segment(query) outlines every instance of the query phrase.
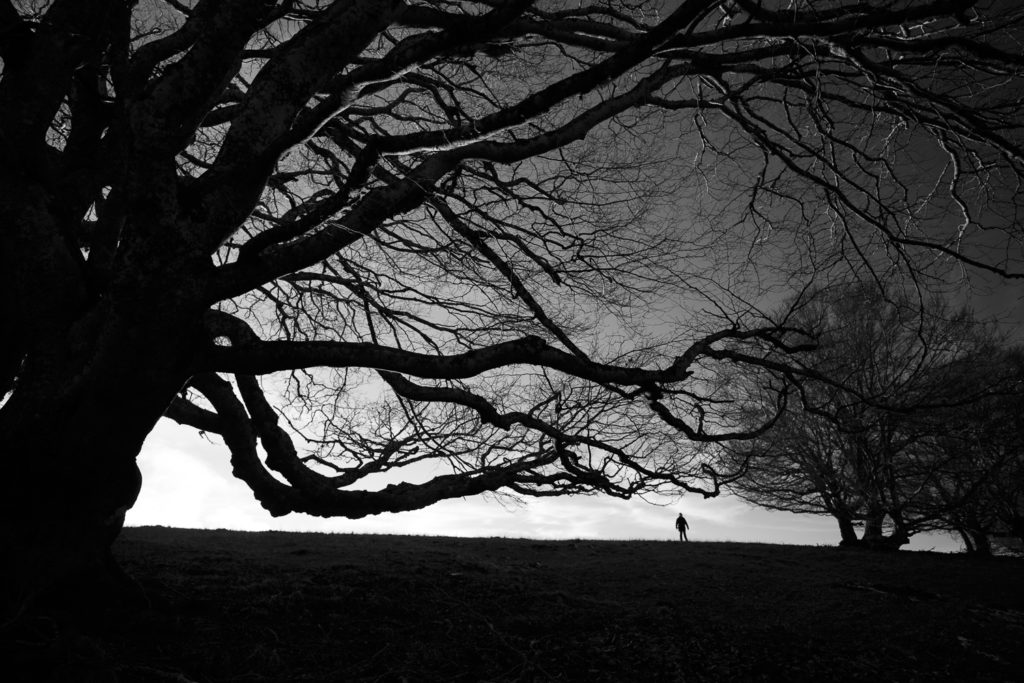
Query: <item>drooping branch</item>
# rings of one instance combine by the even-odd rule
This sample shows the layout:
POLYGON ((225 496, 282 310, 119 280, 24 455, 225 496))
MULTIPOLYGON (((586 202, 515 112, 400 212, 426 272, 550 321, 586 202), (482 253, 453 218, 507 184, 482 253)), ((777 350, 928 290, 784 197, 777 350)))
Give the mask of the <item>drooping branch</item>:
POLYGON ((270 468, 283 476, 290 485, 308 495, 318 492, 325 492, 334 489, 331 479, 304 466, 299 457, 291 438, 278 423, 278 416, 266 398, 255 377, 251 375, 237 374, 235 377, 241 396, 254 428, 267 455, 266 464, 270 468))
MULTIPOLYGON (((330 479, 305 468, 297 461, 278 460, 277 464, 291 475, 293 480, 286 483, 277 480, 265 467, 256 448, 257 440, 266 437, 262 444, 270 449, 291 448, 282 441, 287 437, 276 430, 276 418, 270 418, 265 411, 269 408, 257 394, 260 390, 252 384, 252 380, 242 380, 246 387, 243 391, 260 417, 251 417, 229 382, 212 373, 194 377, 192 385, 212 403, 223 422, 222 435, 231 452, 233 473, 250 487, 263 507, 276 516, 297 512, 326 517, 339 516, 358 518, 374 514, 420 509, 444 499, 475 495, 514 484, 522 477, 528 481, 533 477, 527 472, 538 464, 531 459, 522 464, 492 469, 469 475, 463 474, 441 475, 420 484, 389 485, 379 491, 361 491, 339 490, 330 485, 330 479)), ((284 455, 278 451, 268 460, 284 455)))
POLYGON ((231 454, 232 471, 235 476, 245 482, 268 511, 275 515, 286 514, 292 510, 300 497, 297 492, 277 480, 264 468, 257 451, 257 436, 243 405, 234 392, 229 382, 212 373, 206 373, 193 377, 192 386, 206 397, 217 413, 222 426, 221 434, 231 454))

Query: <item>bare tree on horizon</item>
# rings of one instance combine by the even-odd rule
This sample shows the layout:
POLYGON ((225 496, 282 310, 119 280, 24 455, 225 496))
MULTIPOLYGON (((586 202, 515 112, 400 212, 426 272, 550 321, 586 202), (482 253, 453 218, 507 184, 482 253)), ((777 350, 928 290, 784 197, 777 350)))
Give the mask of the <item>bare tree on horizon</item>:
MULTIPOLYGON (((1006 407, 1022 391, 1017 375, 1007 372, 1005 340, 992 325, 978 322, 967 309, 954 309, 936 296, 922 306, 909 291, 850 281, 813 291, 782 309, 794 327, 813 332, 818 346, 805 362, 815 375, 800 382, 801 401, 792 401, 770 430, 753 439, 722 444, 720 467, 744 470, 729 486, 729 492, 759 507, 796 513, 831 515, 837 521, 842 545, 897 549, 921 532, 951 529, 948 520, 985 505, 978 489, 1009 471, 1016 420, 1006 420, 1006 407), (999 417, 985 417, 997 407, 999 417), (863 536, 857 537, 856 526, 863 526, 863 536)), ((760 397, 761 387, 750 385, 746 424, 758 424, 775 409, 760 397)))

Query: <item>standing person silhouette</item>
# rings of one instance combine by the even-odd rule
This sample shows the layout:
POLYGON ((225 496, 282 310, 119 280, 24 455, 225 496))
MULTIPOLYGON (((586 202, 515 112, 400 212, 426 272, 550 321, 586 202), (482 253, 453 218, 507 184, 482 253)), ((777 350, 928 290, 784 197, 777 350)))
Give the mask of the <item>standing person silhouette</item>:
POLYGON ((688 541, 687 532, 689 526, 687 521, 681 512, 675 522, 675 528, 679 531, 680 541, 688 541))

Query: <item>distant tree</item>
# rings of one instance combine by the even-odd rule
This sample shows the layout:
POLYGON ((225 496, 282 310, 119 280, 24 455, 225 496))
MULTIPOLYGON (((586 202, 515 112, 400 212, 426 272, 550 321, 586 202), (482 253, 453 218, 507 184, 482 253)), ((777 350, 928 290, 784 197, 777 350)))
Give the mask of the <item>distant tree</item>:
POLYGON ((951 261, 1008 276, 1020 276, 1021 70, 1022 9, 1013 3, 944 0, 883 2, 739 0, 532 2, 525 0, 0 0, 0 396, 0 548, 1 609, 8 615, 46 585, 97 562, 137 488, 136 455, 162 415, 224 440, 235 472, 270 513, 359 516, 424 507, 443 499, 497 491, 539 496, 599 492, 624 497, 660 489, 716 494, 725 478, 690 444, 719 440, 734 421, 714 379, 722 366, 749 365, 781 403, 794 376, 778 359, 792 338, 757 313, 778 291, 838 267, 895 270, 925 280, 951 261))
MULTIPOLYGON (((1002 384, 996 374, 1001 366, 990 361, 996 342, 990 329, 975 322, 966 312, 953 313, 937 298, 921 304, 895 288, 880 290, 873 284, 855 283, 813 292, 806 303, 796 302, 786 310, 794 317, 786 323, 815 333, 819 348, 807 355, 807 364, 816 376, 801 383, 801 401, 792 401, 771 429, 753 440, 723 445, 724 458, 729 468, 745 467, 745 474, 731 483, 729 488, 743 499, 770 509, 832 515, 837 521, 843 543, 899 548, 915 533, 942 528, 949 517, 976 497, 978 486, 996 474, 997 463, 977 456, 965 443, 969 433, 974 439, 991 424, 980 417, 981 406, 1002 384), (855 526, 863 523, 863 536, 858 539, 855 526)), ((772 409, 754 400, 748 420, 753 424, 763 420, 772 409)))

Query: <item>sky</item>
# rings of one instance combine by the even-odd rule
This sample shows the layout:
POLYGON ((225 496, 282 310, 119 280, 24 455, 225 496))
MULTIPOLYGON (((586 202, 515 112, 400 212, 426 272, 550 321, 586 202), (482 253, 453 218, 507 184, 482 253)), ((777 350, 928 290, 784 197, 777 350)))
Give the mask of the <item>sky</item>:
MULTIPOLYGON (((531 499, 520 505, 481 496, 446 501, 418 511, 373 516, 357 520, 338 518, 324 519, 298 514, 274 518, 260 506, 244 483, 231 476, 228 450, 216 437, 206 440, 196 432, 163 419, 151 435, 138 460, 143 476, 143 489, 135 506, 127 513, 127 526, 157 525, 200 529, 269 530, 341 533, 392 534, 549 539, 670 540, 679 538, 673 526, 677 513, 683 513, 690 525, 689 538, 693 541, 734 541, 833 546, 839 542, 838 530, 831 518, 760 510, 728 495, 706 500, 699 496, 688 496, 664 506, 638 500, 624 501, 603 496, 531 499)), ((959 541, 947 535, 932 534, 915 537, 905 549, 956 552, 962 547, 959 541)))

